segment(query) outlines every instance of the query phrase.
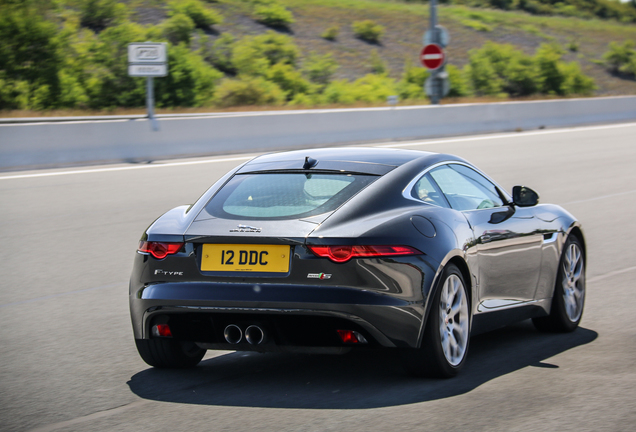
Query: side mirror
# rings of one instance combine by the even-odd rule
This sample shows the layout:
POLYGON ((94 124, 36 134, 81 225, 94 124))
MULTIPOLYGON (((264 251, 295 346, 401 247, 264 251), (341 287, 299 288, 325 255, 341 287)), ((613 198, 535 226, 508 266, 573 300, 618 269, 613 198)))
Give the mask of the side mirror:
POLYGON ((529 207, 537 205, 539 202, 539 196, 537 192, 528 187, 524 186, 513 186, 513 200, 514 204, 520 207, 529 207))

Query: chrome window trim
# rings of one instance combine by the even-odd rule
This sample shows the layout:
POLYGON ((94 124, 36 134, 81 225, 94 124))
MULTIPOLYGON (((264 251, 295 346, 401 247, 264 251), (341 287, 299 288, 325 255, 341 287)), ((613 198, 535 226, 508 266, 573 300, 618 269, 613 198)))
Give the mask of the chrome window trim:
MULTIPOLYGON (((444 162, 439 162, 428 167, 412 179, 403 190, 402 194, 404 198, 424 204, 435 206, 441 208, 449 208, 455 211, 452 207, 442 207, 436 204, 425 202, 412 196, 411 192, 418 181, 421 178, 432 170, 441 166, 455 164, 462 165, 475 171, 481 175, 495 186, 503 195, 506 201, 503 205, 512 204, 512 199, 508 193, 491 178, 476 167, 464 162, 458 161, 442 161, 444 162)), ((474 209, 470 210, 455 210, 463 212, 466 211, 487 210, 490 209, 474 209)), ((445 196, 444 192, 441 193, 445 196)))

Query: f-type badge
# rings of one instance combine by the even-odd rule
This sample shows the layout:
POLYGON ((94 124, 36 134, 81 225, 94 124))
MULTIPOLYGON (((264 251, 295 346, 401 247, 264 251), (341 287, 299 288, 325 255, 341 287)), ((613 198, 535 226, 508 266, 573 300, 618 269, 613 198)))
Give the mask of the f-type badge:
POLYGON ((237 229, 232 229, 228 232, 240 232, 255 233, 259 233, 263 230, 260 228, 244 225, 238 225, 237 229))
POLYGON ((307 277, 307 278, 312 279, 330 279, 332 275, 331 274, 319 273, 309 273, 307 277))

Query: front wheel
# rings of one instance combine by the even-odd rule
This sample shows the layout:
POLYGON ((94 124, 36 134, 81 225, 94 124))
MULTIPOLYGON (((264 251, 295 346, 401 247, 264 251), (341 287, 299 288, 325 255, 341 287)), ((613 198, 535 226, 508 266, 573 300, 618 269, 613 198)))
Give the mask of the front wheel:
POLYGON ((196 366, 201 360, 207 351, 199 347, 192 342, 184 342, 171 339, 135 339, 136 345, 139 354, 145 362, 151 366, 159 368, 188 368, 196 366))
POLYGON ((403 357, 407 368, 413 375, 444 378, 456 376, 464 365, 468 350, 470 331, 470 318, 468 294, 463 277, 459 269, 454 264, 448 264, 444 270, 439 287, 434 294, 421 348, 415 349, 408 349, 403 352, 403 357))
POLYGON ((552 303, 550 315, 545 317, 534 318, 533 323, 538 330, 549 332, 570 332, 575 330, 578 326, 582 317, 584 305, 586 284, 585 283, 585 259, 580 241, 574 236, 570 236, 566 241, 559 267, 552 303))

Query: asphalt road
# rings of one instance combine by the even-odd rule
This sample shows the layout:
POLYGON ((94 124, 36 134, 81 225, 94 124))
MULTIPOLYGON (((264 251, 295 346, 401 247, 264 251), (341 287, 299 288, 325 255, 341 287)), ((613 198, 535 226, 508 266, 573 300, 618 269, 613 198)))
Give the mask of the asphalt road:
POLYGON ((540 191, 542 201, 561 204, 583 222, 589 249, 587 302, 581 327, 571 335, 541 335, 527 322, 473 338, 467 368, 453 380, 427 380, 409 378, 391 353, 359 353, 342 356, 320 356, 210 352, 198 368, 186 371, 165 371, 150 369, 138 356, 133 343, 127 303, 127 281, 140 234, 157 216, 177 205, 191 203, 222 174, 245 159, 245 154, 211 159, 0 174, 0 430, 139 431, 207 430, 212 431, 400 431, 404 430, 501 431, 557 430, 562 431, 626 431, 636 426, 636 332, 634 328, 636 259, 633 250, 636 228, 636 123, 405 143, 394 146, 457 154, 475 163, 507 189, 520 183, 540 191))

